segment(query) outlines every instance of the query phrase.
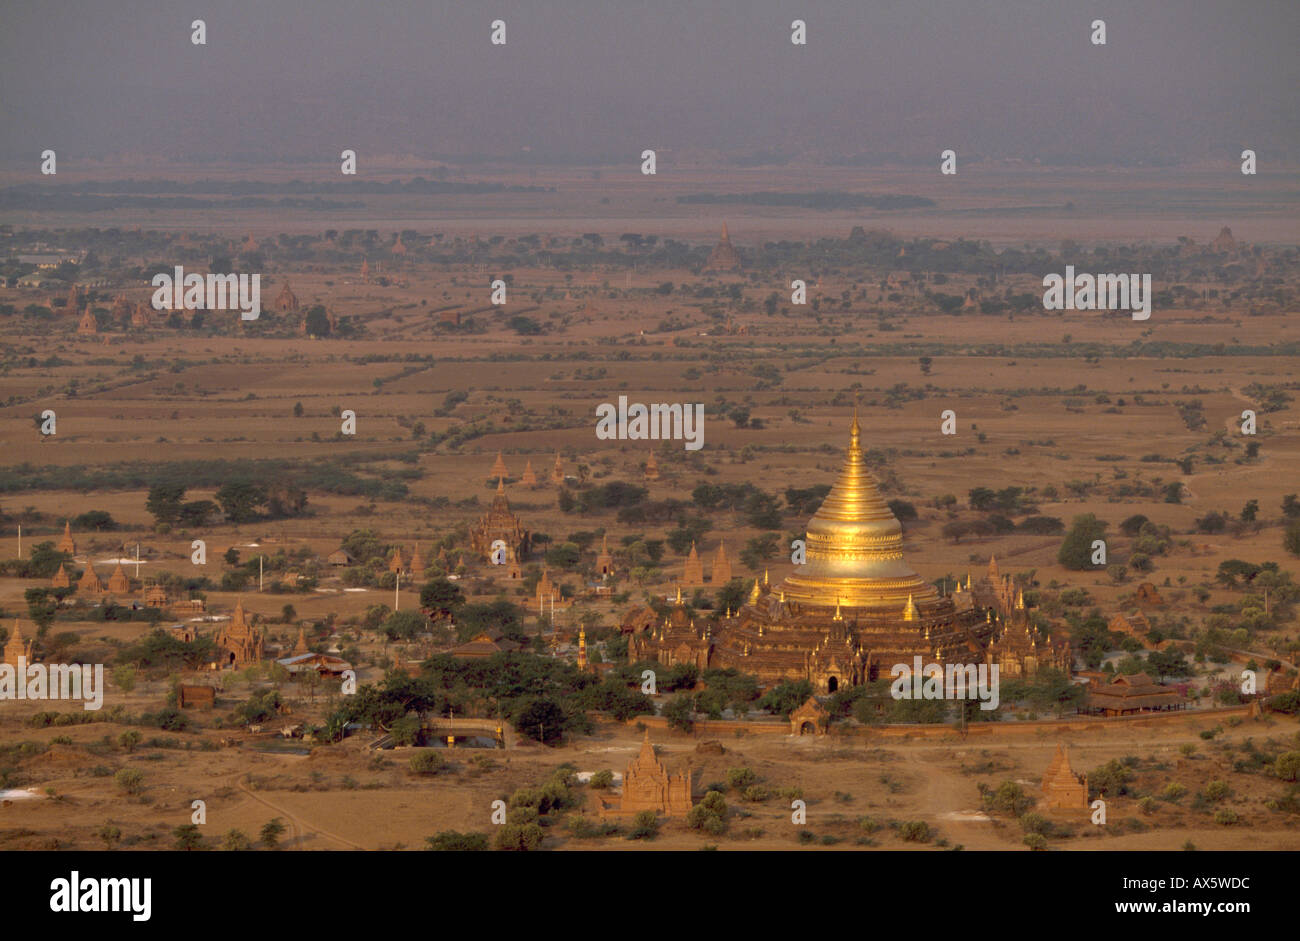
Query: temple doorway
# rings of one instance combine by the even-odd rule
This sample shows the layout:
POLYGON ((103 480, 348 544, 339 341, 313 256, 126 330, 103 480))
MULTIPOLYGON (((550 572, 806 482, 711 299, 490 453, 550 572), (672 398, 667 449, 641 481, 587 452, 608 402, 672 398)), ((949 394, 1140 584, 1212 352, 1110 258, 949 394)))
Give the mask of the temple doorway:
POLYGON ((837 677, 831 675, 827 682, 827 691, 832 694, 836 692, 838 688, 839 682, 837 677))
POLYGON ((816 726, 811 722, 803 722, 800 727, 799 732, 800 735, 812 735, 816 734, 816 726))

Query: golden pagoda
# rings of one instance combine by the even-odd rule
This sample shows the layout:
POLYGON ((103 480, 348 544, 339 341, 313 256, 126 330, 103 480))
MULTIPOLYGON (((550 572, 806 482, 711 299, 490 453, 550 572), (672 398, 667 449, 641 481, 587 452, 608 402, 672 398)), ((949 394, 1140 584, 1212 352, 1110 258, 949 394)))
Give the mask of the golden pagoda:
POLYGON ((832 605, 841 599, 848 607, 901 610, 906 606, 920 608, 939 600, 938 591, 907 564, 903 557, 901 524, 890 510, 866 466, 860 442, 860 427, 856 411, 850 429, 850 440, 843 471, 806 529, 806 562, 784 581, 785 596, 791 601, 832 605))
POLYGON ((901 525, 883 498, 864 461, 859 420, 855 412, 842 471, 806 529, 806 561, 774 588, 766 575, 754 580, 746 604, 711 631, 698 631, 685 617, 672 618, 660 625, 635 626, 629 641, 629 660, 651 659, 670 665, 690 660, 701 669, 734 669, 757 676, 764 685, 787 680, 808 680, 819 695, 889 676, 893 665, 922 657, 925 662, 1003 665, 1004 675, 1030 675, 1043 666, 1069 672, 1073 662, 1069 644, 1040 638, 1026 611, 1004 584, 988 578, 957 596, 944 596, 904 561, 901 525))
POLYGON ((538 483, 536 475, 530 460, 527 460, 525 469, 520 480, 521 485, 529 487, 536 487, 538 483))
POLYGON ((490 472, 489 477, 508 478, 509 474, 506 466, 504 462, 502 452, 499 451, 490 472))

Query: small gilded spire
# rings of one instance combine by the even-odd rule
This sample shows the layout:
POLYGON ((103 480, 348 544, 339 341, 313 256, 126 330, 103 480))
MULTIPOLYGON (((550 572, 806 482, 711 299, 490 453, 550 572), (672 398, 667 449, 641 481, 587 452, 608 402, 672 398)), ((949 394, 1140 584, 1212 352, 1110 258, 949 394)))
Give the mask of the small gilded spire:
POLYGON ((912 594, 909 594, 907 603, 903 615, 903 620, 908 621, 912 621, 916 620, 918 616, 918 612, 914 602, 912 594))

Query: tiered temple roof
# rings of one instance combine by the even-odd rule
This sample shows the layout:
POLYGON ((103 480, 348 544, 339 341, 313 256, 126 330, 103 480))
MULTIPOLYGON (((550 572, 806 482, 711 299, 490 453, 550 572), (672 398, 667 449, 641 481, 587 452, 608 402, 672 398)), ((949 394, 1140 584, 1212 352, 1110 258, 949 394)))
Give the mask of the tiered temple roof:
POLYGON ((70 522, 65 519, 65 530, 63 535, 56 548, 60 552, 66 553, 73 556, 76 552, 76 544, 70 532, 70 522))
POLYGON ((1042 783, 1046 806, 1050 809, 1065 809, 1086 810, 1089 806, 1087 776, 1075 774, 1069 762, 1068 749, 1058 742, 1055 754, 1044 776, 1042 783))
POLYGON ((471 531, 471 547, 488 561, 492 561, 490 555, 493 543, 500 539, 505 543, 509 557, 521 563, 531 550, 531 533, 523 527, 519 519, 511 510, 505 491, 504 480, 499 477, 497 490, 488 511, 471 531))
POLYGON ((264 654, 264 637, 262 631, 252 625, 245 612, 241 599, 237 604, 230 622, 222 627, 216 638, 216 644, 220 653, 223 665, 243 666, 260 661, 264 654))
POLYGON ((703 565, 693 540, 684 566, 681 585, 687 588, 702 587, 704 583, 703 565))
POLYGON ((108 592, 118 595, 129 594, 131 589, 129 576, 125 572, 119 559, 107 585, 108 592))
POLYGON ((102 594, 105 590, 104 584, 95 571, 91 561, 87 560, 86 568, 83 573, 78 583, 78 592, 85 594, 102 594))
POLYGON ((731 243, 726 223, 724 221, 721 231, 720 240, 708 257, 704 267, 704 271, 728 271, 738 269, 740 265, 740 258, 731 243))
POLYGON ((32 660, 32 642, 24 640, 19 621, 14 619, 5 644, 3 654, 3 662, 15 668, 19 667, 18 658, 23 656, 29 664, 32 660))
POLYGON ((722 540, 715 553, 711 573, 712 584, 716 587, 727 584, 733 577, 731 564, 725 549, 725 540, 722 540))

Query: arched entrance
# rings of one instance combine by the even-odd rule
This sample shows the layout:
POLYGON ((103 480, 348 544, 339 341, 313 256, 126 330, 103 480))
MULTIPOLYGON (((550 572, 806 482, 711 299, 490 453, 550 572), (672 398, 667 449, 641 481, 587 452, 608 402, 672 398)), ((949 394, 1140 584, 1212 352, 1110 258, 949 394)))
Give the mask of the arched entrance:
POLYGON ((837 691, 839 684, 838 678, 834 676, 828 677, 827 686, 827 691, 832 694, 837 691))
POLYGON ((799 731, 799 735, 816 735, 816 728, 814 723, 805 721, 801 725, 799 731))

